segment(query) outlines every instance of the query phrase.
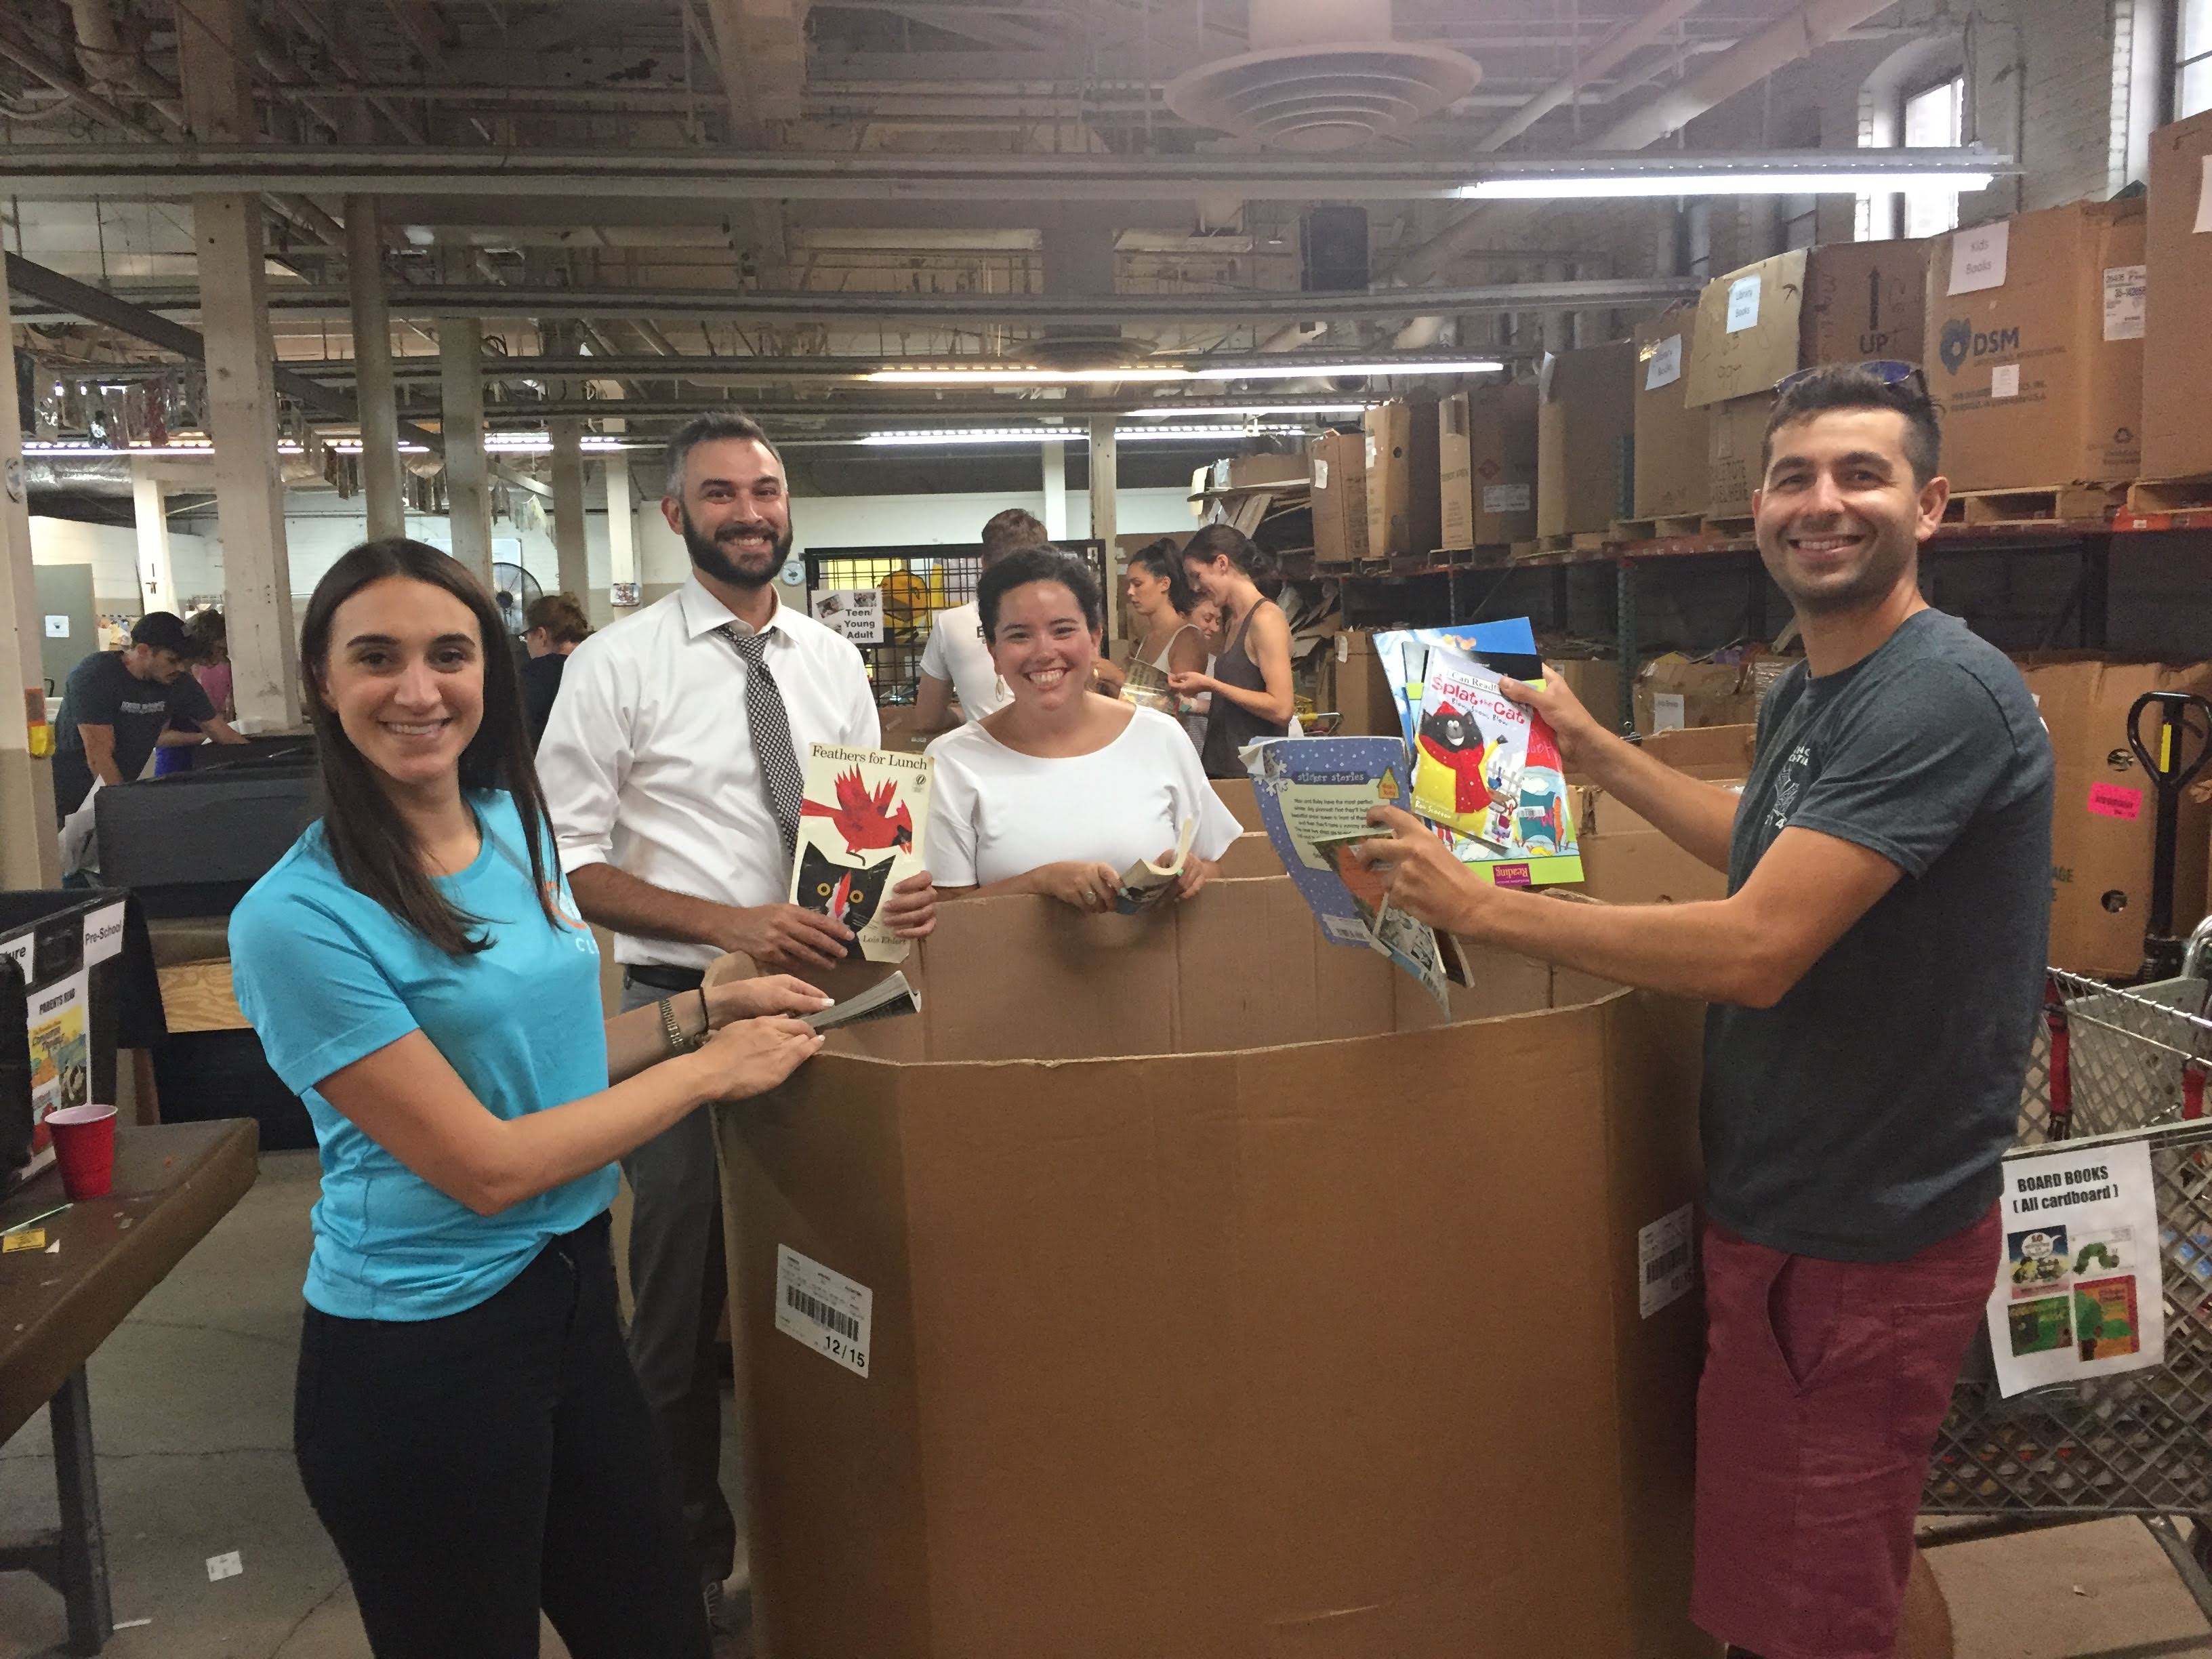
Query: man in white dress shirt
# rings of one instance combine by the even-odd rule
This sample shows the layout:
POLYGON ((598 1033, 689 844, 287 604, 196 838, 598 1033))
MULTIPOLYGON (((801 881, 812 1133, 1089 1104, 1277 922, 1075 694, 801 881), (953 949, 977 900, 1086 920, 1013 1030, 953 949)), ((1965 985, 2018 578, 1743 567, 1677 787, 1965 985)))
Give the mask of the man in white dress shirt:
MULTIPOLYGON (((781 605, 773 582, 792 545, 788 489, 781 458, 757 424, 739 414, 708 414, 687 422, 669 444, 662 512, 686 544, 693 569, 683 588, 583 642, 571 657, 537 757, 565 872, 585 916, 616 933, 627 1009, 696 988, 703 968, 723 951, 744 951, 765 969, 805 975, 842 960, 849 932, 827 917, 787 903, 798 805, 795 775, 813 741, 876 748, 880 733, 872 687, 857 647, 802 612, 781 605)), ((710 1613, 732 1570, 737 1523, 719 1485, 720 1397, 714 1350, 726 1279, 715 1155, 706 1114, 698 1112, 623 1160, 635 1194, 629 1260, 635 1307, 628 1340, 631 1358, 670 1445, 710 1613)), ((933 927, 935 891, 926 872, 894 888, 883 915, 898 933, 920 938, 933 927)))
MULTIPOLYGON (((968 721, 979 720, 1011 701, 1011 693, 999 675, 983 636, 978 605, 973 600, 937 614, 920 664, 915 715, 915 728, 925 734, 951 728, 951 699, 956 694, 968 721)), ((1022 508, 1007 508, 993 516, 984 526, 981 544, 981 568, 987 570, 1007 553, 1050 544, 1045 527, 1035 516, 1022 508)))

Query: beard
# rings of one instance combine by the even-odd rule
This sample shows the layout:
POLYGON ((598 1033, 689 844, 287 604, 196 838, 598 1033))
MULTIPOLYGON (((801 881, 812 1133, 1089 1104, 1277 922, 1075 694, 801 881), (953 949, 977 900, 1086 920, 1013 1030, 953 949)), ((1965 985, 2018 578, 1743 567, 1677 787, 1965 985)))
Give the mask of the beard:
POLYGON ((1814 581, 1801 581, 1790 568, 1787 544, 1778 545, 1776 556, 1769 557, 1762 547, 1762 560, 1776 584, 1796 610, 1812 616, 1841 615, 1869 608, 1892 592, 1917 556, 1917 543, 1911 538, 1885 536, 1877 532, 1861 563, 1853 571, 1832 573, 1814 581))
POLYGON ((685 506, 678 502, 678 513, 689 557, 695 568, 739 589, 758 589, 771 581, 787 557, 793 538, 788 526, 774 536, 769 548, 762 554, 738 553, 732 545, 740 532, 734 528, 724 531, 719 539, 703 533, 694 523, 685 506))

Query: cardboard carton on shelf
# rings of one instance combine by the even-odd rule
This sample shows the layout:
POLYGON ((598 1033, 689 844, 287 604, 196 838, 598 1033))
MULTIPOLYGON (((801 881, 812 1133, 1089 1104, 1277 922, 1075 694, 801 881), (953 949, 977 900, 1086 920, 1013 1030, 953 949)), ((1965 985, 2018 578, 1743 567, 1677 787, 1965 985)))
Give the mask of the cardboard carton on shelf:
POLYGON ((1026 896, 952 905, 906 967, 922 993, 921 1015, 848 1028, 777 1092, 717 1113, 738 1337, 757 1632, 777 1659, 1031 1659, 1043 1654, 1388 1655, 1393 1659, 1710 1659, 1686 1614, 1693 1403, 1703 1328, 1688 1273, 1646 1297, 1638 1252, 1671 1224, 1693 1240, 1699 1010, 1487 952, 1449 1024, 1384 957, 1328 943, 1287 877, 1214 882, 1197 900, 1145 916, 1091 918, 1026 896))
POLYGON ((1395 702, 1380 659, 1374 652, 1372 634, 1366 630, 1346 630, 1336 635, 1334 662, 1335 706, 1341 717, 1338 729, 1341 735, 1398 735, 1401 730, 1395 702))
MULTIPOLYGON (((2027 684, 2051 737, 2055 765, 2051 960, 2055 966, 2086 975, 2125 976, 2140 968, 2148 915, 2158 805, 2156 789, 2130 749, 2126 720, 2135 700, 2149 690, 2178 690, 2212 696, 2212 661, 2185 666, 2092 660, 2040 661, 2031 659, 2021 663, 2027 684)), ((2177 835, 2173 912, 2177 931, 2185 933, 2206 907, 2208 825, 2212 825, 2212 805, 2201 795, 2185 791, 2177 835)))
POLYGON ((1439 404, 1437 438, 1440 501, 1440 550, 1461 551, 1531 539, 1536 533, 1535 497, 1538 468, 1538 398, 1535 383, 1526 380, 1462 391, 1439 404))
POLYGON ((1395 400, 1368 410, 1364 417, 1368 556, 1377 558, 1426 556, 1441 546, 1437 430, 1439 406, 1433 401, 1413 403, 1395 400))
POLYGON ((1340 566, 1354 563, 1369 556, 1365 441, 1364 432, 1326 432, 1310 442, 1308 458, 1314 540, 1314 562, 1316 566, 1340 566))
POLYGON ((1540 381, 1537 534, 1540 537, 1607 531, 1632 489, 1632 466, 1624 468, 1634 431, 1637 347, 1632 341, 1561 353, 1547 356, 1540 381))
POLYGON ((2212 474, 2212 422, 2204 418, 2204 388, 2212 383, 2212 330, 2204 325, 2212 311, 2212 234, 2204 230, 2202 213, 2208 157, 2212 157, 2212 112, 2160 128, 2151 135, 2146 240, 2146 294, 2142 430, 2142 472, 2146 478, 2168 478, 2212 474))
POLYGON ((2142 472, 2145 314, 2145 204, 2132 201, 2069 204, 1937 238, 1928 273, 1929 386, 1942 411, 1943 468, 1955 492, 2118 482, 2142 472))
POLYGON ((1794 250, 1717 277, 1701 293, 1696 325, 1698 343, 1686 374, 1685 405, 1708 410, 1706 514, 1721 519, 1749 515, 1752 493, 1759 482, 1761 447, 1776 383, 1803 367, 1879 360, 1925 362, 1927 283, 1932 245, 1927 240, 1899 240, 1794 250))
POLYGON ((1698 313, 1685 304, 1638 326, 1636 335, 1634 502, 1633 518, 1702 514, 1708 495, 1708 447, 1705 420, 1692 416, 1686 403, 1688 363, 1693 356, 1698 313))
POLYGON ((1755 726, 1760 700, 1777 672, 1787 665, 1787 659, 1761 658, 1753 662, 1727 664, 1693 660, 1672 653, 1646 662, 1638 672, 1634 695, 1636 730, 1644 735, 1665 734, 1681 728, 1755 726))

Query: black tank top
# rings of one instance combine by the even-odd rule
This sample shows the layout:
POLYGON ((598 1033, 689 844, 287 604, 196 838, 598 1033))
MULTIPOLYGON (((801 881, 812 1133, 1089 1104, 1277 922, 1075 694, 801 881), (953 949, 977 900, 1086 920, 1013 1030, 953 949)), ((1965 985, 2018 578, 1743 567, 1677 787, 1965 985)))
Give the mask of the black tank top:
MULTIPOLYGON (((1266 720, 1217 691, 1212 697, 1201 754, 1203 768, 1208 778, 1233 779, 1249 775, 1238 758, 1239 749, 1262 738, 1285 736, 1287 724, 1266 720)), ((1256 691, 1266 690, 1264 676, 1246 653, 1245 643, 1253 617, 1261 607, 1273 603, 1264 599, 1256 601, 1212 670, 1212 677, 1224 684, 1256 691)))

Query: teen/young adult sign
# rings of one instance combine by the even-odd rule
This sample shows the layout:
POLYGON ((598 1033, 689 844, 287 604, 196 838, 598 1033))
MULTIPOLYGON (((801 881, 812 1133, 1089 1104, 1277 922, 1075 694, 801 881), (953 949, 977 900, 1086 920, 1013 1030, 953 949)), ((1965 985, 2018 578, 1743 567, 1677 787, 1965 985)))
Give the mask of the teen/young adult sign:
POLYGON ((811 596, 813 617, 856 644, 882 644, 884 641, 884 594, 880 588, 862 589, 832 589, 817 591, 811 596))
POLYGON ((2161 1246, 2148 1144, 2139 1140, 2012 1158, 2005 1161, 2002 1206, 2004 1253, 1987 1310, 2001 1394, 2157 1366, 2163 1360, 2164 1321, 2160 1283, 2161 1246))

